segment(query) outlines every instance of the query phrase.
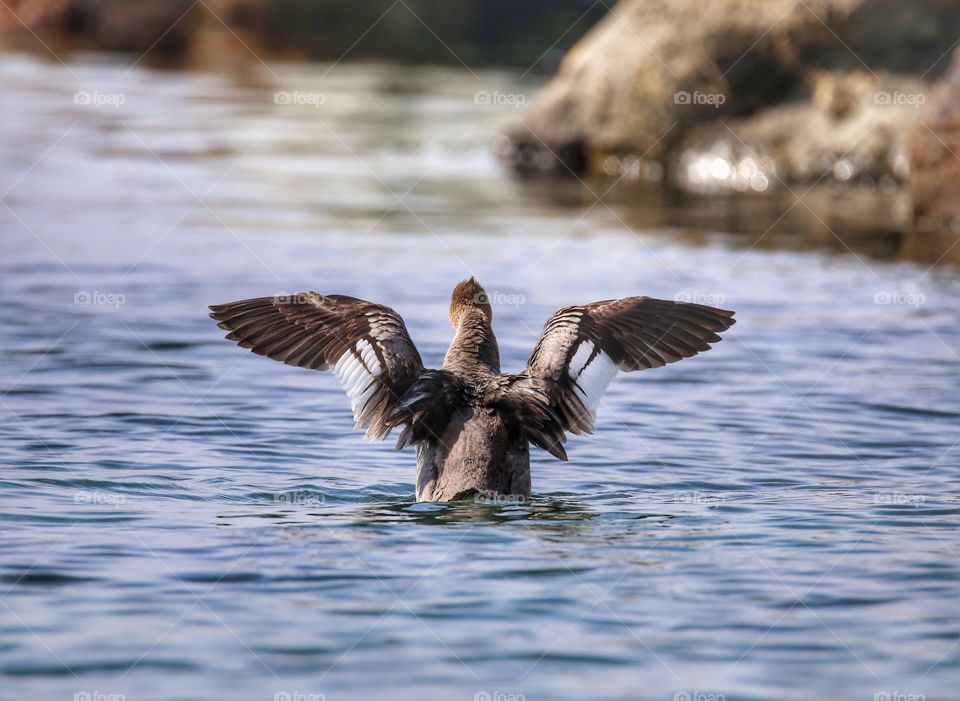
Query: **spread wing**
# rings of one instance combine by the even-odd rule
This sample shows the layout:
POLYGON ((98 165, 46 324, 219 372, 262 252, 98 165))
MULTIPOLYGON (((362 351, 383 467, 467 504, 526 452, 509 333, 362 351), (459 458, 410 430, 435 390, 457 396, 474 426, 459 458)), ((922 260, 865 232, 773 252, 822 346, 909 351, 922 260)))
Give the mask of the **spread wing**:
POLYGON ((630 297, 559 309, 546 323, 540 339, 528 361, 526 375, 545 380, 550 405, 560 417, 562 428, 575 434, 591 433, 594 427, 596 406, 617 371, 633 371, 662 366, 710 349, 710 344, 722 340, 718 334, 734 324, 734 312, 701 305, 639 297, 630 297))
POLYGON ((350 399, 357 428, 368 427, 367 438, 384 438, 393 428, 387 419, 397 403, 423 370, 422 360, 400 316, 390 308, 351 297, 306 292, 293 295, 258 298, 211 306, 211 317, 219 322, 218 326, 229 332, 226 338, 256 353, 295 366, 319 370, 332 368, 350 399))

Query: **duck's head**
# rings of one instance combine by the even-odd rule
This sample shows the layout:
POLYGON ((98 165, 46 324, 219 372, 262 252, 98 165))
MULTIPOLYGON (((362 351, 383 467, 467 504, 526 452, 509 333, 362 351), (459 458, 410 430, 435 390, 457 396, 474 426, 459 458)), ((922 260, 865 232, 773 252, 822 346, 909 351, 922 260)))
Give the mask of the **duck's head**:
POLYGON ((474 308, 481 310, 485 316, 488 322, 492 322, 492 310, 488 296, 484 289, 472 276, 470 279, 460 282, 453 290, 449 312, 449 317, 452 325, 456 328, 459 324, 461 318, 465 311, 474 308))

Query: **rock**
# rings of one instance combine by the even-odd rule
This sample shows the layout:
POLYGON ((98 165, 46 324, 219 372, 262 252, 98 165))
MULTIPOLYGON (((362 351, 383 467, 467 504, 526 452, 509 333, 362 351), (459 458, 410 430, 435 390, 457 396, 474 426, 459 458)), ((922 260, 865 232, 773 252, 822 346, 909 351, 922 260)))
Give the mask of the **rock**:
POLYGON ((0 6, 0 33, 27 41, 41 37, 58 45, 71 37, 80 37, 85 45, 104 49, 141 52, 149 49, 170 54, 182 51, 188 42, 190 23, 183 18, 198 11, 193 0, 166 0, 162 2, 124 2, 120 0, 8 0, 0 6))
POLYGON ((740 105, 766 101, 792 80, 793 66, 784 39, 797 29, 794 20, 775 25, 777 19, 794 4, 793 0, 726 0, 708 3, 670 0, 623 0, 567 54, 556 77, 534 101, 521 123, 508 132, 512 149, 500 154, 522 169, 532 167, 560 170, 597 170, 604 157, 630 154, 658 161, 692 124, 735 114, 740 105), (764 73, 752 71, 762 62, 768 66, 764 73))
POLYGON ((906 251, 911 257, 937 262, 944 261, 960 263, 960 153, 960 49, 954 53, 950 71, 939 86, 935 89, 913 128, 909 144, 910 172, 907 185, 913 204, 914 228, 907 242, 906 251))
POLYGON ((908 172, 907 145, 908 125, 912 123, 926 99, 927 86, 919 81, 859 71, 850 73, 820 73, 812 90, 812 99, 772 106, 751 116, 722 120, 693 127, 679 144, 669 161, 672 183, 690 189, 708 191, 726 189, 763 191, 778 184, 811 186, 826 179, 895 188, 901 184, 908 172))
POLYGON ((40 51, 78 48, 151 53, 150 57, 189 62, 194 54, 203 57, 203 64, 220 63, 215 54, 223 50, 249 53, 232 33, 265 58, 320 59, 334 61, 347 54, 352 59, 383 58, 410 62, 479 65, 517 65, 524 69, 556 63, 554 52, 565 50, 575 37, 574 28, 589 26, 606 12, 605 4, 591 0, 531 0, 520 4, 511 0, 404 0, 207 0, 201 3, 191 0, 3 0, 0 4, 0 43, 40 51))
MULTIPOLYGON (((938 70, 936 51, 945 52, 960 31, 960 4, 929 0, 898 4, 889 0, 710 0, 620 0, 611 13, 569 52, 555 78, 537 96, 519 122, 508 127, 498 155, 521 171, 540 170, 617 174, 625 161, 656 162, 680 185, 694 185, 690 170, 703 171, 703 153, 735 161, 753 159, 744 169, 751 177, 754 166, 768 166, 764 178, 809 183, 824 173, 839 180, 866 178, 899 180, 905 176, 905 134, 928 90, 924 74, 938 70), (914 70, 916 77, 891 74, 887 69, 914 70), (924 47, 911 53, 902 47, 924 47)), ((723 176, 718 185, 743 188, 743 177, 723 176)), ((658 172, 644 165, 638 172, 658 172)), ((716 173, 725 170, 717 160, 716 173)))

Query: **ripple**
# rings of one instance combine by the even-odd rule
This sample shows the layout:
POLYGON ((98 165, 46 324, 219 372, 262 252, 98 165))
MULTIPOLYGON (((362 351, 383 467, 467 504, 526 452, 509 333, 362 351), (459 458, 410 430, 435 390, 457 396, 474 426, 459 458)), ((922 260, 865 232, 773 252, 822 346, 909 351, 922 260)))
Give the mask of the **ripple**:
POLYGON ((29 569, 19 574, 16 572, 0 575, 0 581, 18 586, 40 586, 44 587, 65 585, 97 581, 95 577, 84 577, 55 572, 46 572, 29 569))

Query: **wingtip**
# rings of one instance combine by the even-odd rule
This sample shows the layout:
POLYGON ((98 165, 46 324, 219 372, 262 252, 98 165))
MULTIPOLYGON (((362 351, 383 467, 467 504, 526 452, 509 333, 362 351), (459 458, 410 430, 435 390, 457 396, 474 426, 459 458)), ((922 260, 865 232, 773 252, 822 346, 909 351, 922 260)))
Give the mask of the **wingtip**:
POLYGON ((718 311, 722 312, 727 324, 723 330, 725 331, 737 323, 737 319, 735 317, 736 312, 732 310, 722 310, 718 309, 718 311))

